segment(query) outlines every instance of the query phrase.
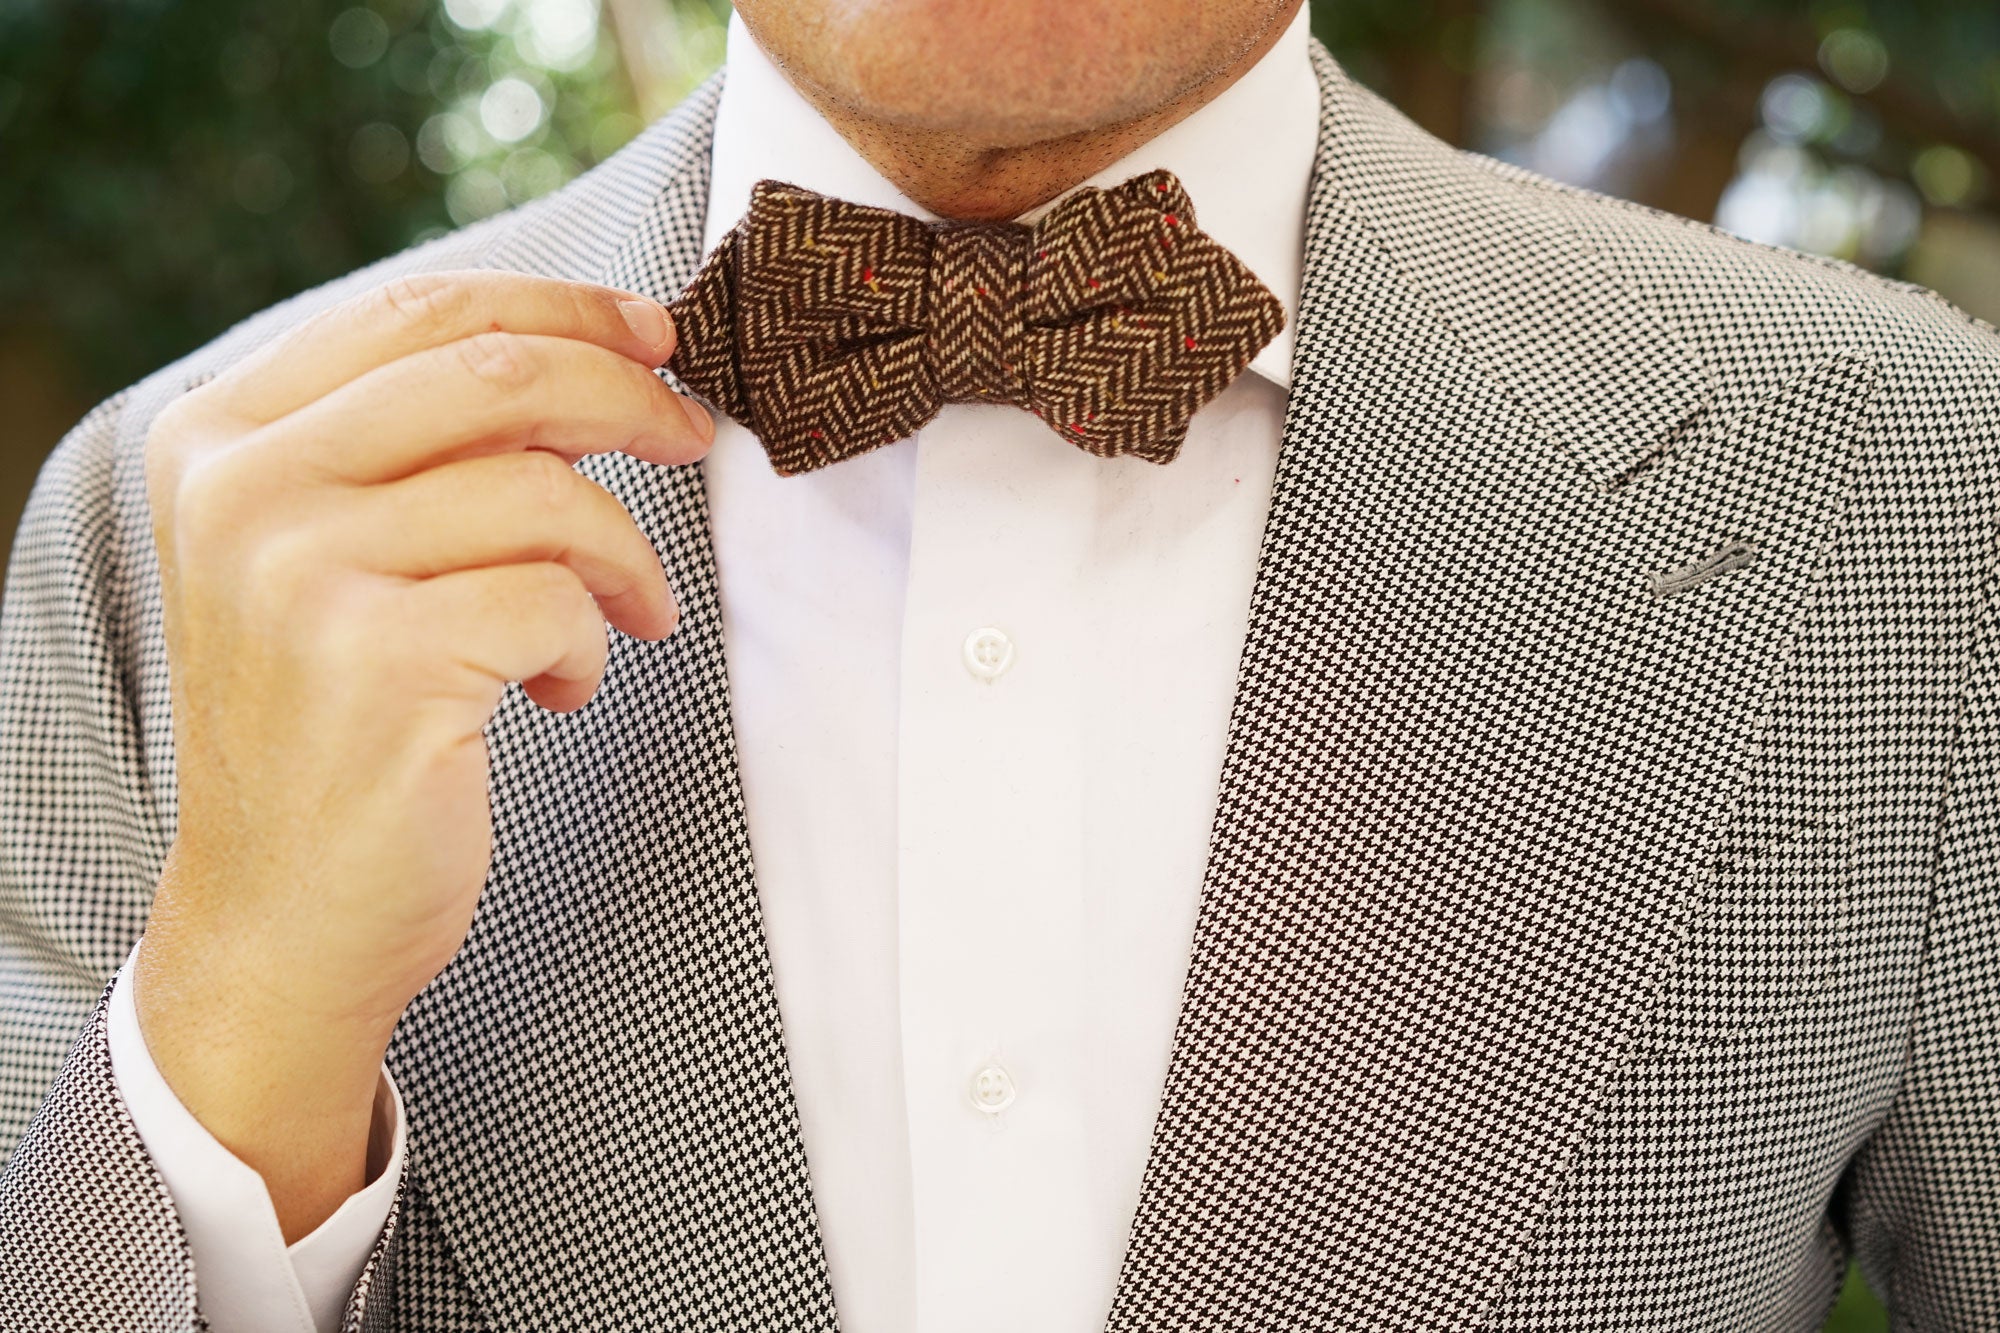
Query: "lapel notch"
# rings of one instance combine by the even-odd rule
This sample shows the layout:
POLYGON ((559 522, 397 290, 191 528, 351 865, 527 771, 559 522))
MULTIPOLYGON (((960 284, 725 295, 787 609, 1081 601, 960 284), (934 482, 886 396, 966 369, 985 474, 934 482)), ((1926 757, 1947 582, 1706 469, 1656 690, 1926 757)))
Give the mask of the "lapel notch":
POLYGON ((1610 492, 1643 471, 1699 418, 1715 394, 1711 376, 1677 335, 1565 221, 1561 191, 1513 167, 1460 153, 1429 135, 1351 77, 1316 43, 1326 119, 1316 171, 1334 206, 1351 208, 1406 281, 1452 326, 1470 354, 1513 395, 1547 440, 1567 453, 1600 490, 1610 492))

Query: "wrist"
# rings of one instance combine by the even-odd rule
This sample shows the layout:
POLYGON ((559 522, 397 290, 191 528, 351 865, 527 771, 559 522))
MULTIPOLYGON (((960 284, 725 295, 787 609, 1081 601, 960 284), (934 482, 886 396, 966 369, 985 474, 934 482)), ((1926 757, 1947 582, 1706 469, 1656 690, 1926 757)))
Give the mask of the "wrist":
POLYGON ((188 1100, 174 1073, 228 1083, 274 1107, 299 1088, 308 1090, 301 1101, 370 1103, 394 1025, 332 1019, 298 1007, 290 997, 249 968, 234 966, 217 951, 187 949, 185 941, 149 927, 134 959, 135 1004, 146 1045, 176 1093, 188 1100))
POLYGON ((291 881, 288 871, 256 865, 219 864, 178 840, 169 850, 145 929, 146 949, 139 968, 162 991, 173 990, 175 1007, 213 1007, 237 1027, 266 1028, 273 1039, 304 1038, 308 1044, 375 1047, 378 1060, 411 996, 421 985, 405 985, 400 969, 393 968, 392 927, 367 921, 350 922, 309 888, 284 897, 259 891, 266 884, 291 881))
POLYGON ((242 934, 217 936, 168 905, 152 921, 133 961, 133 1000, 147 1049, 170 1091, 217 1141, 263 1177, 288 1243, 311 1231, 369 1179, 371 1132, 377 1125, 381 1066, 395 1020, 317 1010, 284 977, 292 961, 242 934))

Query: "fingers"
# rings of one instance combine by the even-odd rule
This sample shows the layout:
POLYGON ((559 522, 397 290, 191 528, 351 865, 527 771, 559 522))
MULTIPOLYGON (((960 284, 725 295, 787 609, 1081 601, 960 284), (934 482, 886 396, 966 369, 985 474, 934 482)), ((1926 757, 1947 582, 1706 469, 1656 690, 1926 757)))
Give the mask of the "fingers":
POLYGON ((530 450, 448 463, 387 484, 342 491, 322 520, 354 563, 377 572, 411 578, 429 578, 457 570, 495 565, 551 562, 567 568, 581 581, 611 624, 634 637, 657 640, 671 631, 679 615, 655 549, 617 499, 548 451, 530 450))
POLYGON ((572 461, 589 453, 622 450, 652 463, 685 463, 705 453, 713 437, 713 424, 687 410, 683 399, 638 363, 585 342, 551 336, 486 333, 412 354, 368 372, 266 428, 276 450, 330 478, 356 483, 392 480, 454 459, 518 448, 546 448, 572 461))
POLYGON ((498 332, 569 339, 588 343, 650 369, 664 364, 673 351, 674 335, 670 319, 660 304, 634 294, 594 285, 501 271, 463 271, 402 276, 315 316, 231 368, 208 388, 233 415, 258 423, 273 421, 376 369, 404 357, 482 333, 498 332))
POLYGON ((426 642, 421 658, 458 674, 457 688, 489 710, 508 681, 520 680, 534 702, 555 711, 574 711, 589 700, 603 677, 608 655, 604 621, 583 582, 563 564, 535 563, 462 570, 421 581, 407 590, 411 632, 426 642))

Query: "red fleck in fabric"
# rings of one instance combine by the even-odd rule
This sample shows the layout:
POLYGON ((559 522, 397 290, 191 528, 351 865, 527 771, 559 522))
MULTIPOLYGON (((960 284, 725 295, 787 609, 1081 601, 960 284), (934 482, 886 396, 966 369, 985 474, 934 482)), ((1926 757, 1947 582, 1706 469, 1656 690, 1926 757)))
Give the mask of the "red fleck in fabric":
POLYGON ((1191 202, 1172 173, 1159 170, 1109 190, 1081 189, 1036 223, 934 224, 768 180, 756 185, 750 209, 671 307, 680 340, 668 367, 687 388, 756 433, 780 475, 810 471, 914 434, 948 402, 990 402, 1028 408, 1052 423, 1089 421, 1089 430, 1051 428, 1095 456, 1132 456, 1163 465, 1178 455, 1190 417, 1234 380, 1283 325, 1282 305, 1237 258, 1199 230, 1191 202), (1168 227, 1177 242, 1161 250, 1168 227))

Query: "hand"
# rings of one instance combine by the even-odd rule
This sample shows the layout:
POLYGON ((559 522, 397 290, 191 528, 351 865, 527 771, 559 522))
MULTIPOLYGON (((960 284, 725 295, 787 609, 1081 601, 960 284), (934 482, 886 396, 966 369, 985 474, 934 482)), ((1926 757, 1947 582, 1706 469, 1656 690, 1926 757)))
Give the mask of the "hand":
POLYGON ((510 680, 547 709, 573 711, 592 697, 607 663, 606 623, 638 638, 664 638, 678 617, 658 555, 619 502, 569 466, 584 454, 617 449, 652 463, 686 463, 707 452, 714 424, 650 372, 672 353, 673 328, 657 303, 607 289, 501 272, 401 278, 321 314, 160 413, 146 442, 146 478, 160 560, 180 816, 139 957, 136 998, 149 1050, 174 1093, 223 1144, 264 1174, 288 1241, 312 1230, 362 1183, 379 1064, 400 1013, 463 944, 491 858, 488 758, 482 730, 510 680))

